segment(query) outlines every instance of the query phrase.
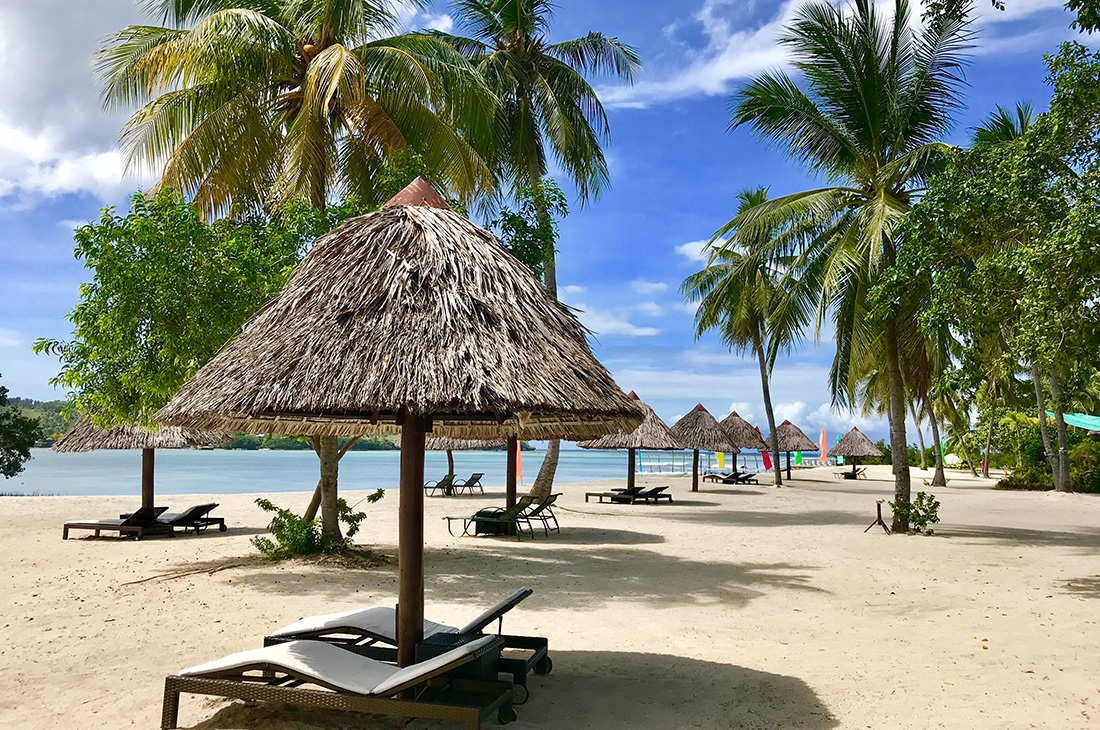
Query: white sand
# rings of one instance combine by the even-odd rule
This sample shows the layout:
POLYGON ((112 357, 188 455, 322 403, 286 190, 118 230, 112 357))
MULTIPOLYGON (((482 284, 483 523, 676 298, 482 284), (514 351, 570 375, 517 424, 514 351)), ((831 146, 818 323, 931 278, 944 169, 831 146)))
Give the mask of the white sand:
MULTIPOLYGON (((993 492, 980 482, 953 477, 950 487, 937 490, 943 521, 934 537, 891 537, 863 528, 873 520, 875 498, 891 493, 887 481, 841 482, 820 469, 801 472, 791 488, 713 486, 691 495, 687 479, 671 479, 676 505, 585 505, 585 485, 563 486, 562 533, 536 542, 449 537, 440 516, 467 514, 502 495, 427 499, 427 615, 434 620, 459 624, 521 584, 537 592, 506 619, 506 630, 548 636, 556 668, 551 676, 530 678, 532 695, 513 728, 675 729, 686 728, 1100 728, 1100 500, 1097 496, 993 492)), ((64 519, 110 516, 134 505, 131 497, 0 498, 0 627, 0 729, 159 727, 162 677, 183 667, 258 645, 265 632, 305 615, 396 601, 396 566, 359 570, 259 561, 248 541, 268 522, 248 495, 212 496, 233 528, 224 534, 133 541, 60 538, 64 519)), ((180 726, 207 728, 393 727, 364 717, 251 709, 217 700, 183 696, 180 726)), ((371 513, 360 540, 392 555, 396 549, 397 493, 390 493, 371 513)), ((300 510, 307 494, 278 494, 272 500, 300 510)), ((189 496, 157 499, 178 509, 206 498, 189 496)), ((886 477, 887 467, 872 467, 872 476, 886 477)), ((654 475, 641 483, 670 483, 654 475)))

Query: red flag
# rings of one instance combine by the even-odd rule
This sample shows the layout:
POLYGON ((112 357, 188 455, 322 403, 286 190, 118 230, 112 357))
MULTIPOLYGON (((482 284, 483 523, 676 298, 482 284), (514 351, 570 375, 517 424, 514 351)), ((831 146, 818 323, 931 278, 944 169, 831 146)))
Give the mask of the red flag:
MULTIPOLYGON (((770 456, 767 450, 761 451, 762 460, 764 467, 765 471, 772 470, 772 465, 770 456)), ((755 427, 759 435, 760 431, 759 427, 755 427)))
POLYGON ((517 480, 522 484, 522 459, 521 455, 522 451, 521 447, 522 445, 522 441, 517 445, 516 454, 516 470, 517 480))

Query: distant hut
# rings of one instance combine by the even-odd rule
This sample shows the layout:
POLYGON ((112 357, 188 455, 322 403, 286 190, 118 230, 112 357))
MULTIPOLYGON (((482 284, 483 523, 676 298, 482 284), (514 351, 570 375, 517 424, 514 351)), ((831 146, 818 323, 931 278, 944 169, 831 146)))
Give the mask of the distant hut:
POLYGON ((741 453, 739 449, 705 407, 700 403, 672 426, 671 432, 683 445, 693 451, 692 491, 698 491, 699 477, 699 451, 728 452, 735 455, 741 453))
POLYGON ((855 478, 857 474, 857 463, 859 458, 872 458, 884 456, 878 447, 865 435, 858 428, 854 427, 846 434, 828 451, 828 456, 833 457, 841 456, 852 460, 851 478, 855 478))
POLYGON ((216 444, 228 441, 227 433, 216 430, 198 430, 189 428, 166 426, 147 428, 123 425, 108 429, 102 429, 94 426, 87 416, 81 415, 68 432, 54 443, 53 450, 62 453, 85 452, 102 449, 140 449, 142 453, 142 507, 154 508, 154 449, 178 448, 216 444))
MULTIPOLYGON (((791 466, 790 451, 816 451, 819 447, 794 424, 786 420, 775 429, 778 436, 778 450, 786 454, 786 463, 787 480, 791 479, 791 466)), ((780 464, 776 464, 776 469, 780 468, 780 464)))
POLYGON ((428 183, 419 178, 378 211, 348 220, 317 241, 280 292, 157 414, 161 422, 184 426, 303 434, 321 436, 322 514, 335 524, 335 436, 399 432, 401 451, 399 523, 398 663, 408 666, 423 635, 424 570, 423 553, 424 450, 426 434, 467 439, 507 438, 512 446, 521 438, 584 440, 638 427, 644 416, 593 356, 582 324, 492 234, 453 211, 428 183))
POLYGON ((445 451, 448 463, 448 475, 453 477, 455 473, 453 451, 460 451, 480 449, 497 449, 506 446, 506 439, 496 439, 485 441, 444 437, 433 437, 425 439, 425 449, 431 451, 445 451))
POLYGON ((737 447, 744 449, 753 449, 763 452, 768 448, 758 430, 743 418, 739 416, 737 412, 733 411, 721 421, 720 425, 737 447))
POLYGON ((635 488, 636 454, 638 449, 653 450, 680 450, 685 448, 668 427, 656 414, 653 409, 642 401, 632 390, 628 396, 644 409, 646 415, 641 424, 633 432, 612 434, 591 441, 579 442, 579 447, 587 449, 628 449, 628 464, 627 489, 635 488))

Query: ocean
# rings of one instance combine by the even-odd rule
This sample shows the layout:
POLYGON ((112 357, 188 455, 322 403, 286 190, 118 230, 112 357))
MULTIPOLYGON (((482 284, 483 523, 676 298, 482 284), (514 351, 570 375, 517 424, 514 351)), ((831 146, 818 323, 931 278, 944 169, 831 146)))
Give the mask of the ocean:
MULTIPOLYGON (((313 490, 318 478, 318 459, 311 451, 157 450, 155 465, 155 489, 159 494, 210 494, 287 492, 313 490)), ((0 492, 52 495, 140 495, 141 452, 136 450, 104 450, 81 453, 57 453, 47 449, 32 449, 32 457, 21 474, 0 482, 0 492)), ((339 482, 344 489, 396 488, 398 481, 400 451, 350 451, 340 461, 339 482)), ((562 449, 555 481, 562 484, 607 479, 626 479, 627 453, 562 449)), ((463 480, 476 471, 485 473, 481 483, 488 487, 504 487, 506 458, 504 451, 454 452, 455 470, 463 480)), ((639 454, 638 469, 643 472, 681 473, 691 468, 691 453, 643 452, 639 454)), ((544 457, 544 451, 523 451, 521 457, 525 485, 533 482, 544 457)), ((447 472, 446 452, 426 453, 425 478, 438 479, 447 472)), ((738 454, 738 464, 762 471, 757 453, 738 454)), ((716 465, 713 455, 701 454, 702 467, 716 465)))

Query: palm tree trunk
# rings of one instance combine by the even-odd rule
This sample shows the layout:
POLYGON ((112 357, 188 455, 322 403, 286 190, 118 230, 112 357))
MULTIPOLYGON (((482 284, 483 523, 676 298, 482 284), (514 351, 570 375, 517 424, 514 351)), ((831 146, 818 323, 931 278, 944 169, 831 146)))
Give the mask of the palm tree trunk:
POLYGON ((1054 411, 1058 450, 1058 470, 1054 483, 1057 491, 1069 491, 1070 475, 1068 457, 1068 434, 1063 412, 1060 394, 1060 382, 1057 368, 1052 368, 1050 379, 1050 387, 1052 399, 1052 407, 1054 411))
POLYGON ((1044 453, 1052 470, 1052 478, 1056 486, 1059 482, 1059 464, 1057 456, 1053 448, 1048 428, 1044 393, 1039 371, 1037 364, 1031 363, 1031 378, 1035 393, 1038 412, 1040 432, 1044 449, 1044 453))
POLYGON ((931 485, 939 487, 946 486, 946 480, 943 462, 943 456, 939 431, 936 415, 930 404, 928 408, 933 444, 933 456, 935 468, 935 473, 931 485))
POLYGON ((926 470, 927 464, 925 450, 925 443, 923 437, 923 431, 917 409, 914 402, 909 401, 910 411, 916 427, 920 457, 919 469, 926 470))
POLYGON ((338 436, 320 436, 319 440, 321 488, 321 503, 320 508, 322 519, 322 535, 326 542, 339 542, 342 538, 339 522, 337 503, 337 494, 339 451, 338 436))
POLYGON ((992 441, 995 423, 996 407, 996 400, 991 404, 990 421, 987 433, 987 438, 984 453, 982 472, 984 478, 990 478, 989 471, 989 465, 992 441))
POLYGON ((964 456, 972 476, 977 477, 980 475, 974 465, 973 460, 966 442, 966 436, 968 433, 960 433, 960 445, 963 451, 964 456))
MULTIPOLYGON (((559 458, 561 442, 557 439, 550 439, 548 443, 546 455, 529 493, 538 499, 543 499, 551 494, 559 458)), ((547 243, 543 253, 543 283, 552 298, 557 299, 555 241, 551 238, 547 243)), ((546 224, 550 217, 545 205, 545 201, 536 196, 536 216, 541 226, 546 224)), ((529 169, 528 185, 534 189, 541 184, 542 172, 534 162, 529 169)))
MULTIPOLYGON (((889 389, 890 442, 892 457, 892 465, 895 481, 895 504, 909 504, 911 494, 905 428, 905 391, 901 371, 896 318, 892 315, 885 320, 885 327, 889 389)), ((907 520, 899 516, 901 512, 895 511, 892 529, 892 533, 907 533, 909 528, 907 520)))
POLYGON ((770 392, 769 381, 764 351, 757 338, 755 349, 757 353, 760 372, 763 398, 769 427, 769 442, 768 447, 772 454, 774 478, 776 487, 782 487, 782 479, 779 456, 778 434, 777 434, 770 392))

